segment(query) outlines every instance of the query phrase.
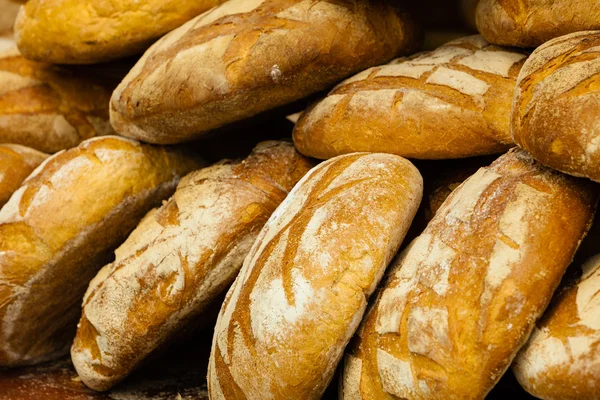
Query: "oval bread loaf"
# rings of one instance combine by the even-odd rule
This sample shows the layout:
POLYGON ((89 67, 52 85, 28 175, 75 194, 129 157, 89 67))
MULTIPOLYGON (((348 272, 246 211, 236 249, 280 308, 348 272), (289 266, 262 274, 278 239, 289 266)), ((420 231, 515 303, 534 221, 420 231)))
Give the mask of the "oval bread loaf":
POLYGON ((231 284, 262 227, 296 182, 315 164, 296 152, 291 143, 281 142, 263 142, 257 146, 251 155, 241 162, 224 162, 193 172, 182 179, 173 197, 160 208, 149 213, 116 253, 117 261, 104 267, 90 285, 84 300, 83 311, 71 354, 74 365, 84 383, 95 390, 107 390, 127 375, 148 356, 194 319, 231 284))
POLYGON ((33 149, 24 146, 7 144, 0 144, 0 208, 6 203, 14 192, 20 187, 22 183, 32 171, 48 157, 48 154, 43 153, 33 149))
POLYGON ((100 267, 110 260, 112 250, 123 241, 145 213, 173 192, 181 176, 202 165, 200 161, 180 151, 146 145, 127 139, 111 136, 87 140, 72 150, 58 153, 49 158, 34 171, 0 211, 0 366, 14 366, 40 362, 64 353, 73 337, 83 295, 88 284, 100 267))
POLYGON ((492 44, 533 48, 538 46, 549 40, 566 34, 593 29, 600 29, 600 3, 596 0, 481 0, 476 11, 476 22, 479 32, 492 44))
POLYGON ((517 76, 526 56, 519 52, 490 45, 479 36, 471 36, 450 42, 434 51, 407 58, 397 59, 388 64, 366 70, 340 83, 325 98, 309 107, 302 115, 294 129, 294 143, 301 153, 317 158, 326 159, 337 155, 359 151, 394 153, 406 157, 424 159, 438 159, 457 158, 496 153, 507 150, 512 142, 509 128, 511 103, 517 76))
POLYGON ((28 59, 61 64, 84 64, 104 62, 118 58, 141 53, 161 36, 203 12, 219 4, 223 0, 123 0, 117 1, 95 0, 29 0, 20 10, 15 25, 15 31, 19 49, 28 59))
POLYGON ((534 51, 525 64, 519 76, 512 115, 512 133, 516 143, 531 154, 538 161, 560 171, 573 175, 600 181, 600 133, 597 129, 600 107, 600 31, 576 33, 557 38, 544 44, 534 51))
POLYGON ((525 389, 537 398, 549 400, 590 400, 597 399, 600 388, 600 304, 598 296, 600 289, 600 255, 589 259, 583 266, 583 275, 580 280, 568 286, 558 295, 537 325, 527 343, 519 353, 513 364, 513 370, 518 380, 525 389))
POLYGON ((57 66, 26 60, 19 52, 14 42, 6 38, 0 38, 0 143, 11 143, 20 144, 50 153, 77 146, 81 141, 95 136, 115 134, 109 122, 108 107, 112 86, 90 76, 84 76, 57 66))
POLYGON ((360 322, 369 298, 406 233, 415 214, 422 196, 422 179, 417 169, 407 160, 394 155, 358 153, 339 157, 319 165, 305 176, 271 217, 259 235, 221 309, 214 334, 208 375, 210 399, 320 399, 332 377, 345 347, 360 322))
POLYGON ((596 203, 596 189, 591 182, 562 175, 535 163, 525 152, 513 150, 468 179, 450 195, 424 231, 399 257, 347 352, 340 391, 343 399, 374 399, 393 398, 420 399, 483 399, 509 366, 516 353, 528 337, 537 318, 542 314, 592 220, 596 203))
POLYGON ((168 144, 192 139, 223 125, 246 118, 328 88, 345 77, 370 66, 385 62, 400 53, 408 54, 419 46, 417 28, 409 18, 394 2, 385 0, 351 0, 342 2, 319 0, 230 0, 166 35, 148 50, 114 92, 111 101, 111 121, 117 132, 126 136, 153 143, 168 144))

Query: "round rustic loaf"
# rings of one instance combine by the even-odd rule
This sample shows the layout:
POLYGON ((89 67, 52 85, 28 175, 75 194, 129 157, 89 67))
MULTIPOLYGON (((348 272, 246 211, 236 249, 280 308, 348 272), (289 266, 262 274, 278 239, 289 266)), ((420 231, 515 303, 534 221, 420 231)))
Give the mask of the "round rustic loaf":
POLYGON ((11 196, 21 185, 21 184, 33 170, 47 158, 48 154, 43 153, 33 149, 24 146, 8 144, 0 144, 0 208, 8 201, 11 196))
POLYGON ((181 25, 190 19, 218 4, 224 0, 121 0, 117 1, 95 0, 29 0, 20 10, 15 23, 16 39, 20 50, 28 59, 61 64, 81 64, 98 63, 141 53, 164 34, 181 25))
POLYGON ((233 399, 320 399, 332 378, 345 346, 360 322, 369 298, 403 239, 417 210, 422 194, 422 179, 417 169, 408 161, 395 155, 356 153, 335 158, 312 169, 296 186, 268 221, 253 246, 221 309, 214 333, 208 376, 209 393, 212 400, 233 399))
POLYGON ((116 131, 123 135, 152 143, 169 144, 200 137, 208 131, 232 122, 246 118, 328 88, 345 77, 370 66, 386 62, 400 53, 411 53, 419 44, 417 28, 392 0, 351 0, 342 2, 321 0, 230 0, 166 35, 148 50, 114 92, 111 101, 111 121, 116 131))
POLYGON ((542 163, 565 173, 600 181, 600 132, 598 125, 600 110, 600 31, 590 31, 571 34, 549 41, 535 50, 525 64, 519 76, 516 90, 512 114, 512 133, 515 143, 532 154, 534 158, 542 163))
POLYGON ((600 296, 600 254, 591 258, 582 266, 583 274, 579 280, 570 284, 555 296, 552 304, 538 323, 527 343, 516 357, 513 370, 521 385, 530 393, 538 398, 548 400, 597 400, 600 389, 600 296))
POLYGON ((344 399, 483 399, 501 377, 532 330, 536 319, 543 313, 591 222, 596 207, 597 189, 591 182, 567 176, 542 166, 521 150, 513 150, 473 175, 451 193, 425 230, 398 258, 347 352, 339 395, 344 399))
POLYGON ((479 32, 491 43, 499 45, 514 46, 530 48, 536 47, 553 38, 574 32, 600 28, 600 2, 594 0, 481 0, 476 11, 476 22, 479 32))
POLYGON ((511 145, 509 122, 511 103, 517 76, 526 56, 522 53, 490 45, 479 36, 472 36, 450 42, 434 51, 407 58, 397 59, 388 64, 368 69, 340 83, 325 98, 309 107, 300 118, 293 131, 294 143, 300 152, 311 157, 326 159, 337 155, 359 151, 391 153, 411 158, 426 159, 460 158, 506 151, 511 145))
POLYGON ((81 141, 95 136, 115 134, 110 124, 108 110, 110 95, 113 86, 106 80, 73 71, 57 66, 27 60, 19 52, 14 42, 10 39, 0 37, 0 143, 13 143, 31 147, 44 152, 51 153, 77 146, 81 141))
POLYGON ((203 165, 200 160, 176 149, 144 145, 132 140, 113 136, 88 139, 75 148, 55 154, 44 161, 27 179, 0 211, 0 366, 14 366, 41 362, 65 353, 74 336, 76 324, 81 312, 80 304, 88 284, 98 270, 110 260, 112 251, 124 240, 146 212, 172 194, 181 176, 203 165))

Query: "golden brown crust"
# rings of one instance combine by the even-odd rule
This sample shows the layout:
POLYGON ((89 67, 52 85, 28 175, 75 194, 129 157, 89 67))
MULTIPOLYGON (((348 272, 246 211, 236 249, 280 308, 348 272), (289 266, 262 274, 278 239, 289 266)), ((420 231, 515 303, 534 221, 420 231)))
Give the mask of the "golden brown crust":
POLYGON ((109 122, 108 105, 112 86, 90 76, 84 76, 57 66, 27 60, 20 54, 12 40, 0 37, 0 143, 11 143, 20 144, 50 153, 77 146, 81 141, 95 136, 115 134, 109 122))
POLYGON ((210 130, 326 89, 341 79, 366 67, 387 61, 400 53, 406 54, 416 49, 419 44, 417 28, 406 14, 398 9, 394 2, 382 0, 230 0, 166 35, 149 49, 115 91, 111 100, 111 121, 117 132, 126 136, 154 143, 175 143, 201 136, 210 130))
POLYGON ((560 37, 546 43, 535 50, 525 64, 518 80, 512 115, 512 132, 515 143, 529 152, 540 162, 565 173, 600 181, 600 132, 597 128, 597 117, 600 111, 600 30, 576 33, 560 37))
POLYGON ((24 146, 7 144, 0 144, 0 209, 7 202, 12 194, 20 187, 22 183, 32 171, 48 157, 48 154, 43 153, 33 149, 24 146))
POLYGON ((525 152, 513 150, 486 168, 481 169, 451 194, 425 230, 404 252, 388 274, 388 278, 347 352, 341 390, 343 399, 409 398, 414 399, 483 399, 509 366, 518 349, 523 345, 534 326, 535 320, 542 314, 592 220, 596 203, 596 188, 589 182, 559 174, 536 163, 525 152))
POLYGON ((417 169, 409 161, 393 155, 357 153, 336 158, 319 165, 305 176, 271 217, 259 235, 223 305, 216 325, 209 367, 209 392, 212 400, 237 398, 260 399, 319 399, 331 379, 344 348, 360 321, 370 296, 407 231, 422 196, 422 179, 417 169))
POLYGON ((180 176, 200 166, 201 162, 195 158, 176 150, 144 145, 134 141, 113 136, 89 139, 76 148, 55 154, 40 165, 14 194, 0 212, 0 366, 13 366, 35 363, 64 354, 74 334, 75 325, 80 312, 80 302, 88 283, 100 267, 108 262, 111 252, 135 226, 144 213, 173 192, 180 176))
POLYGON ((84 299, 83 312, 71 353, 74 364, 84 383, 96 390, 107 390, 123 378, 191 321, 197 319, 207 306, 232 283, 260 230, 271 214, 295 184, 315 164, 296 152, 291 143, 281 142, 263 142, 257 146, 252 154, 242 162, 223 162, 192 173, 183 178, 172 198, 146 217, 128 239, 117 251, 117 261, 106 266, 92 282, 84 299))
POLYGON ((554 38, 574 32, 595 29, 600 29, 600 2, 593 0, 481 0, 476 11, 476 21, 479 32, 490 42, 498 45, 515 46, 529 48, 536 47, 554 38))
POLYGON ((309 107, 301 117, 294 129, 294 142, 301 153, 323 159, 356 151, 385 152, 411 158, 428 159, 458 158, 497 153, 507 150, 512 142, 509 127, 510 108, 517 76, 526 56, 522 53, 490 45, 479 36, 471 36, 453 41, 432 52, 395 60, 388 64, 366 70, 339 84, 325 98, 309 107))
POLYGON ((583 274, 580 279, 564 288, 553 300, 552 304, 537 325, 527 343, 519 353, 513 364, 513 370, 521 385, 530 393, 539 398, 549 400, 597 400, 600 383, 600 304, 598 296, 600 289, 600 257, 594 256, 583 265, 583 274))
POLYGON ((203 12, 219 4, 223 0, 124 0, 116 1, 94 0, 30 0, 21 8, 15 24, 15 32, 19 49, 28 59, 61 64, 87 64, 103 62, 127 56, 141 53, 161 36, 203 12))

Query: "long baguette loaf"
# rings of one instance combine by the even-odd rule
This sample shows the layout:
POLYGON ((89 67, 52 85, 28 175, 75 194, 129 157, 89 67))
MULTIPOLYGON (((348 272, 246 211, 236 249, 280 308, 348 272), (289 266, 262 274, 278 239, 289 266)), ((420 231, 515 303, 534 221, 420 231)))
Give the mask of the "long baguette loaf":
POLYGON ((302 115, 294 129, 294 142, 300 152, 313 157, 325 159, 338 155, 357 151, 386 152, 412 158, 427 159, 457 158, 496 153, 507 150, 512 142, 509 129, 511 103, 517 75, 527 55, 515 51, 490 45, 479 36, 471 36, 450 42, 434 51, 407 58, 397 59, 388 64, 368 69, 339 84, 325 98, 309 107, 302 115))
POLYGON ((600 132, 597 128, 598 120, 600 116, 600 94, 598 90, 600 83, 600 30, 575 33, 557 38, 546 43, 535 50, 525 64, 519 76, 512 114, 512 132, 515 143, 530 153, 538 161, 553 168, 572 175, 589 178, 600 182, 600 132))
POLYGON ((33 170, 46 159, 49 155, 24 146, 7 144, 0 144, 0 208, 6 203, 14 192, 20 187, 22 183, 33 170))
POLYGON ((582 267, 583 273, 581 279, 567 286, 555 299, 540 321, 526 344, 515 359, 513 370, 518 380, 527 391, 538 398, 549 400, 590 400, 597 399, 600 388, 600 304, 598 296, 600 289, 600 257, 596 256, 589 259, 582 267))
POLYGON ((0 366, 13 366, 40 362, 64 353, 73 337, 83 295, 88 284, 100 267, 110 260, 112 250, 123 241, 146 212, 173 193, 181 175, 201 166, 201 162, 180 151, 145 145, 128 139, 108 136, 87 140, 74 149, 59 153, 49 158, 34 171, 0 211, 0 366))
POLYGON ((305 176, 267 222, 251 250, 221 309, 214 334, 208 375, 210 399, 319 399, 330 381, 347 343, 360 322, 369 298, 407 231, 422 196, 422 179, 417 169, 408 161, 395 155, 356 153, 335 158, 318 166, 305 176))
POLYGON ((117 250, 115 262, 104 267, 90 285, 84 299, 83 312, 71 354, 75 367, 85 384, 96 390, 106 390, 125 377, 148 356, 194 319, 220 294, 232 283, 260 230, 271 214, 296 183, 315 164, 296 152, 291 143, 281 142, 265 142, 258 145, 250 156, 241 162, 223 162, 187 175, 180 183, 173 197, 161 207, 148 214, 124 244, 117 250))
POLYGON ((554 38, 574 32, 600 28, 600 3, 596 0, 481 0, 476 11, 476 22, 478 30, 486 39, 492 43, 500 45, 524 47, 536 47, 554 38))
POLYGON ((396 2, 387 0, 359 0, 337 1, 315 0, 230 0, 190 21, 162 38, 150 48, 113 93, 110 110, 112 123, 119 134, 153 143, 168 144, 192 139, 220 126, 246 118, 328 88, 345 77, 370 66, 388 61, 400 53, 409 55, 419 44, 417 29, 405 12, 400 11, 396 2))
POLYGON ((111 89, 115 86, 103 83, 98 79, 73 72, 57 66, 26 60, 19 52, 14 42, 10 39, 0 37, 0 143, 11 143, 20 144, 50 153, 76 146, 82 141, 95 136, 114 134, 114 130, 110 127, 108 109, 111 89))
POLYGON ((512 150, 486 168, 482 168, 451 194, 422 234, 408 247, 395 264, 346 355, 340 392, 343 399, 372 399, 395 398, 420 399, 483 399, 500 378, 533 329, 536 320, 544 311, 591 222, 595 209, 597 188, 591 182, 562 175, 538 164, 525 152, 512 150))
POLYGON ((30 0, 21 8, 15 24, 15 31, 20 49, 28 59, 61 64, 83 64, 104 62, 122 57, 141 53, 151 45, 156 39, 201 13, 222 2, 222 0, 121 0, 117 1, 95 0, 30 0))

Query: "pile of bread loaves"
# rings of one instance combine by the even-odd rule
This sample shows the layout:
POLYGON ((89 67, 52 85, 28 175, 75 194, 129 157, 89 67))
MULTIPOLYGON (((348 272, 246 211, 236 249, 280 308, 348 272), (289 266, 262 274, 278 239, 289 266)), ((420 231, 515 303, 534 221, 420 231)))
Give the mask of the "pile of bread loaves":
POLYGON ((484 399, 510 366, 524 390, 542 399, 600 399, 600 254, 600 222, 579 248, 592 225, 600 190, 600 100, 600 30, 600 3, 596 0, 480 0, 475 15, 480 35, 464 36, 422 53, 423 23, 411 4, 393 0, 30 0, 20 5, 4 5, 7 15, 18 8, 13 31, 0 36, 0 244, 0 367, 11 368, 50 361, 69 353, 81 380, 92 389, 106 392, 181 337, 208 323, 210 310, 219 309, 208 368, 208 390, 212 399, 319 399, 336 375, 340 399, 484 399), (312 100, 295 122, 291 140, 261 141, 246 158, 208 163, 201 147, 231 126, 308 98, 312 100), (432 164, 422 160, 453 160, 494 155, 497 159, 432 164))

